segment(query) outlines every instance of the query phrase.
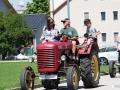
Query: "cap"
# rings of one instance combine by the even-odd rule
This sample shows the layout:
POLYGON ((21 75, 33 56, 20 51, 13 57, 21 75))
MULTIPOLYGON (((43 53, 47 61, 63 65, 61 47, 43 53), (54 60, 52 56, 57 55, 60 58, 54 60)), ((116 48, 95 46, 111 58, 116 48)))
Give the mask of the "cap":
POLYGON ((85 19, 84 22, 85 27, 87 24, 91 22, 91 20, 89 19, 85 19))
POLYGON ((70 21, 70 19, 68 18, 63 19, 65 20, 61 20, 61 22, 70 21))

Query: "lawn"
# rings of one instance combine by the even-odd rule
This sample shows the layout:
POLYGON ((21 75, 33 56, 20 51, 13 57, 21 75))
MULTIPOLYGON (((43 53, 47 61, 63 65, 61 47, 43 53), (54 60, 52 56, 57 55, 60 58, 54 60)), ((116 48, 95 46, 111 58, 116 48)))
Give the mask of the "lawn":
MULTIPOLYGON (((33 71, 37 72, 37 67, 35 63, 21 62, 7 62, 3 63, 0 63, 0 90, 3 90, 11 88, 20 87, 20 82, 19 84, 20 80, 19 82, 20 77, 20 73, 22 70, 23 69, 22 66, 30 66, 35 70, 33 71)), ((101 72, 103 73, 104 72, 108 72, 108 66, 101 66, 101 72)), ((40 84, 41 83, 39 79, 37 79, 36 82, 36 84, 40 84)))
MULTIPOLYGON (((32 63, 24 62, 8 62, 10 63, 4 62, 6 63, 0 63, 0 90, 4 90, 10 88, 19 87, 20 85, 19 81, 20 83, 19 78, 20 80, 20 73, 22 70, 23 69, 22 66, 28 66, 28 65, 32 67, 35 71, 36 73, 37 71, 37 69, 36 64, 32 63)), ((37 79, 36 83, 40 83, 40 80, 37 79)))

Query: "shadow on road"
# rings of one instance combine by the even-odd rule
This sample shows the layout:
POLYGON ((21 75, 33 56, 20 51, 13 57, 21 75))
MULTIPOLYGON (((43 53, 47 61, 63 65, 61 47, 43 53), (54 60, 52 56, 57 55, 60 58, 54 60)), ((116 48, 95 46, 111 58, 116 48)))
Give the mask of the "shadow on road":
POLYGON ((120 78, 120 74, 119 76, 113 77, 116 78, 120 78))
MULTIPOLYGON (((58 89, 42 89, 45 90, 68 90, 67 86, 59 86, 58 89)), ((83 86, 79 86, 78 89, 86 89, 91 90, 93 88, 86 88, 83 86)), ((95 88, 97 88, 102 87, 107 85, 97 85, 99 86, 95 88)))
POLYGON ((95 88, 97 88, 102 87, 107 85, 97 85, 99 86, 95 88))

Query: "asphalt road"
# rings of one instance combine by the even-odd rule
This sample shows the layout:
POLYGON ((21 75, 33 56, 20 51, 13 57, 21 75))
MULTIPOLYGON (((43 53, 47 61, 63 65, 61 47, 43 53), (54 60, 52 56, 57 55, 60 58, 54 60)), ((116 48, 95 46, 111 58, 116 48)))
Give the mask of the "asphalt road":
MULTIPOLYGON (((79 90, 86 90, 84 89, 89 90, 120 90, 120 74, 117 74, 115 78, 110 78, 110 76, 109 75, 101 76, 100 82, 97 88, 94 88, 86 89, 83 85, 82 81, 79 82, 79 90)), ((59 89, 57 90, 69 90, 67 89, 67 85, 68 84, 64 83, 59 85, 59 89)), ((37 88, 39 89, 34 89, 37 90, 47 90, 43 88, 37 88)), ((54 90, 56 90, 55 88, 54 90)))

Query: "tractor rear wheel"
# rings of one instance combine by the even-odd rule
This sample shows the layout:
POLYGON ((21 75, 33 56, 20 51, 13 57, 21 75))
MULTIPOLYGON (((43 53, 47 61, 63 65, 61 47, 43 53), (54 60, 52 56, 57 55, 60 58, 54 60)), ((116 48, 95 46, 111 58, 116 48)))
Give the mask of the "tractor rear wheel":
POLYGON ((116 75, 116 68, 115 61, 110 61, 109 66, 109 73, 111 78, 114 78, 116 75))
POLYGON ((43 84, 44 88, 49 89, 57 89, 58 87, 58 85, 60 81, 60 79, 52 79, 50 80, 42 80, 42 86, 43 84))
POLYGON ((26 69, 25 69, 21 72, 20 79, 21 90, 33 90, 34 88, 34 78, 32 78, 33 74, 31 73, 32 72, 26 69))
POLYGON ((77 69, 73 66, 69 66, 71 67, 68 67, 67 74, 67 82, 68 90, 78 90, 79 80, 79 73, 77 69))
POLYGON ((100 67, 98 58, 98 54, 97 54, 96 50, 92 50, 90 54, 91 55, 86 56, 86 55, 84 56, 88 58, 82 58, 81 61, 81 72, 82 80, 84 84, 85 87, 88 88, 94 88, 98 86, 100 77, 100 67))

